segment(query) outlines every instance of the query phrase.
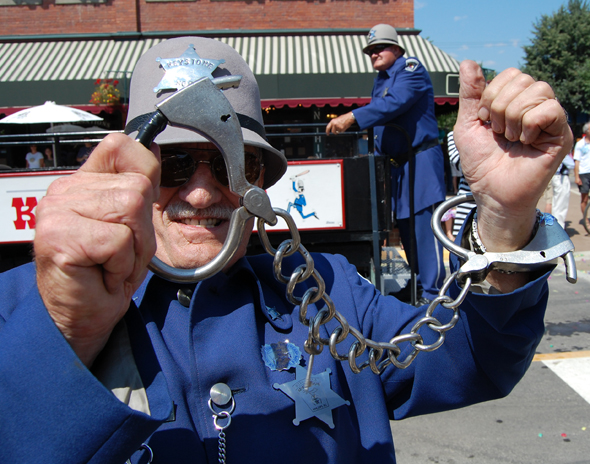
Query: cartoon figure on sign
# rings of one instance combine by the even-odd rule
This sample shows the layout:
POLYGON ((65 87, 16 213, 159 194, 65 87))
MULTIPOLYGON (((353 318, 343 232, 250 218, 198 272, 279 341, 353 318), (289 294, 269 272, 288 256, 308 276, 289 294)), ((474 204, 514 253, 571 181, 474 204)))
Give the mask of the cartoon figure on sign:
POLYGON ((294 202, 289 202, 287 212, 290 213, 290 209, 293 207, 297 210, 303 219, 313 216, 317 219, 319 219, 316 213, 312 212, 308 214, 303 214, 303 207, 306 206, 306 201, 305 197, 303 193, 305 189, 304 186, 304 180, 300 177, 310 172, 306 170, 290 178, 292 185, 293 190, 296 196, 294 202))

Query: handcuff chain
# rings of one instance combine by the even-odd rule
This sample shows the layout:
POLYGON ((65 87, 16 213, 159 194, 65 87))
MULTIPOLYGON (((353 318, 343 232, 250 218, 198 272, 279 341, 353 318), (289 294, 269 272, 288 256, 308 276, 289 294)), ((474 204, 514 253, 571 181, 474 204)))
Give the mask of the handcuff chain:
POLYGON ((309 355, 321 354, 324 346, 329 346, 329 350, 334 359, 348 362, 352 371, 357 374, 368 367, 376 374, 380 374, 390 364, 402 369, 407 368, 421 351, 434 351, 444 343, 446 332, 454 327, 459 319, 459 306, 464 301, 473 280, 468 276, 458 297, 454 300, 445 294, 448 289, 457 276, 458 272, 452 273, 445 281, 437 296, 429 305, 424 316, 413 326, 409 333, 397 335, 387 342, 380 343, 366 338, 357 329, 350 327, 346 319, 337 311, 331 298, 326 292, 325 282, 314 266, 313 258, 301 243, 298 230, 290 214, 280 208, 274 208, 275 214, 285 220, 292 238, 283 241, 276 250, 271 245, 265 230, 267 222, 259 217, 257 221, 257 228, 264 249, 274 258, 273 266, 275 278, 280 282, 287 284, 286 295, 288 300, 299 308, 299 321, 309 328, 308 338, 303 346, 309 355), (290 277, 283 275, 282 259, 298 251, 304 258, 306 263, 299 266, 292 272, 290 277), (438 333, 438 338, 433 344, 424 344, 423 338, 418 332, 424 325, 438 333), (452 310, 453 314, 449 322, 443 323, 433 316, 434 311, 439 304, 446 309, 452 310), (300 298, 294 294, 296 284, 301 283, 311 277, 316 281, 317 286, 308 288, 300 298), (335 318, 339 324, 330 334, 329 338, 320 337, 320 327, 335 318), (346 354, 338 354, 337 345, 345 340, 350 333, 356 340, 350 346, 346 354), (323 299, 325 306, 312 318, 308 317, 308 305, 319 301, 323 299), (368 348, 368 359, 359 366, 356 361, 368 348), (411 346, 411 351, 407 355, 400 345, 407 343, 411 346), (400 360, 403 352, 406 358, 400 360))

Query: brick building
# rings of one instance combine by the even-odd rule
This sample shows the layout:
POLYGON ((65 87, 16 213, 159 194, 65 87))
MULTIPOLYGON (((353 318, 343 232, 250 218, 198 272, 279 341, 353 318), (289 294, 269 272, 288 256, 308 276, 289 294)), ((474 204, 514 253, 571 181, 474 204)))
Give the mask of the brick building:
POLYGON ((413 0, 381 0, 377 1, 355 0, 321 1, 291 0, 191 0, 187 1, 151 0, 1 0, 3 23, 9 27, 4 29, 8 36, 25 36, 36 35, 138 33, 162 31, 266 31, 347 29, 353 27, 363 31, 380 22, 388 22, 402 29, 411 29, 414 25, 414 9, 413 0))

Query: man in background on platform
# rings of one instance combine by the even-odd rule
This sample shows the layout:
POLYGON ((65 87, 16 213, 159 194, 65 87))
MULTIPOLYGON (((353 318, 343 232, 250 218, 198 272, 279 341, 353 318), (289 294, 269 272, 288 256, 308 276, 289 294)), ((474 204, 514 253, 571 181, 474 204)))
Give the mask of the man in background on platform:
POLYGON ((434 111, 434 92, 428 72, 416 58, 404 58, 405 50, 400 46, 395 28, 385 24, 379 24, 372 28, 368 35, 368 43, 362 51, 370 56, 374 69, 378 71, 372 92, 372 99, 369 104, 336 118, 329 123, 326 130, 326 134, 338 134, 348 129, 356 120, 361 129, 374 126, 376 154, 389 157, 393 160, 391 173, 392 203, 393 213, 399 229, 402 243, 409 257, 411 252, 410 221, 410 187, 408 154, 412 152, 415 156, 414 194, 413 207, 415 213, 416 271, 418 278, 418 288, 423 291, 417 301, 418 305, 426 304, 435 298, 443 281, 445 273, 441 246, 436 240, 430 226, 432 214, 436 205, 445 199, 446 188, 444 181, 444 156, 438 140, 438 127, 434 111), (408 147, 408 139, 412 146, 408 147))

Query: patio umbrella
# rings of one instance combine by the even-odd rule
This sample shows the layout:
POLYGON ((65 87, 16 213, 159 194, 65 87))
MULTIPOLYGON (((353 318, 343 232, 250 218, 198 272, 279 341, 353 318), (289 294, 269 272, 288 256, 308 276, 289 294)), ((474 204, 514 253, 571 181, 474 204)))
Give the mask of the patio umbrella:
MULTIPOLYGON (((56 104, 56 103, 48 100, 45 104, 25 109, 12 114, 0 120, 0 123, 7 124, 26 124, 49 123, 53 129, 53 123, 79 122, 84 121, 99 121, 104 119, 87 112, 66 106, 56 104)), ((55 148, 55 144, 53 144, 54 160, 54 167, 56 163, 57 156, 55 148)))
POLYGON ((56 104, 55 102, 49 101, 42 105, 36 106, 19 111, 8 116, 1 120, 0 123, 26 124, 45 123, 59 123, 89 121, 99 121, 103 119, 87 112, 66 106, 56 104))

